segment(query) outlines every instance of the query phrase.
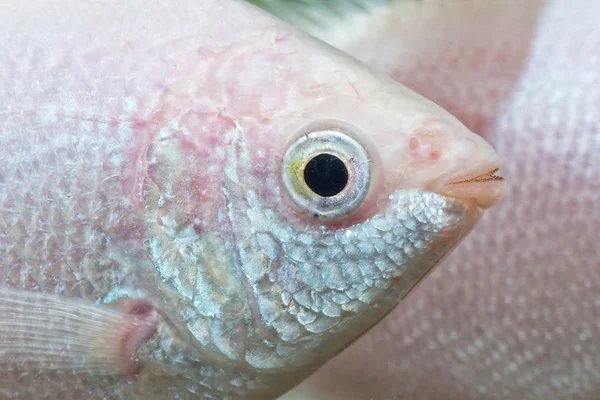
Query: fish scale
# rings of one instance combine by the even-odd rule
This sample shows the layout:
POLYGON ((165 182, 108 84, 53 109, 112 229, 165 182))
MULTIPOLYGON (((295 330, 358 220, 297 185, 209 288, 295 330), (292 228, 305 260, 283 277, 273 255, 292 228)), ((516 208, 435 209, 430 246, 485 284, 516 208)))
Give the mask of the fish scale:
MULTIPOLYGON (((39 288, 53 292, 70 294, 74 292, 83 297, 98 299, 107 288, 118 284, 119 278, 111 279, 110 274, 101 272, 112 267, 110 259, 104 256, 112 231, 119 222, 119 216, 124 214, 123 206, 109 200, 119 194, 106 178, 119 172, 120 164, 113 164, 107 154, 113 155, 119 151, 117 146, 100 138, 95 137, 74 119, 54 126, 56 130, 68 130, 75 129, 82 133, 76 139, 66 135, 48 135, 46 130, 31 131, 15 140, 12 130, 5 127, 18 126, 18 119, 8 115, 4 120, 1 137, 3 144, 1 156, 4 161, 0 173, 5 183, 0 195, 0 207, 5 210, 0 228, 4 253, 2 260, 2 279, 5 284, 18 287, 39 288), (79 266, 71 272, 62 268, 64 264, 79 266), (79 151, 86 148, 94 149, 88 154, 79 151), (38 266, 44 266, 46 273, 41 275, 38 266), (106 279, 98 280, 104 274, 106 279)), ((35 119, 44 119, 46 116, 31 116, 35 119)))

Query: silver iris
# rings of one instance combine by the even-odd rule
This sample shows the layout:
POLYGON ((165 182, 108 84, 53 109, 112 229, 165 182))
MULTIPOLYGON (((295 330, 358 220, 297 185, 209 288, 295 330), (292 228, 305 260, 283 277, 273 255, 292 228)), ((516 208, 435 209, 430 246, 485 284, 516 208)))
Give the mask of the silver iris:
POLYGON ((300 210, 315 218, 331 220, 347 216, 359 208, 366 198, 369 189, 371 178, 371 167, 369 154, 359 142, 348 134, 338 129, 329 128, 310 131, 301 136, 290 145, 283 158, 282 181, 286 192, 300 210))

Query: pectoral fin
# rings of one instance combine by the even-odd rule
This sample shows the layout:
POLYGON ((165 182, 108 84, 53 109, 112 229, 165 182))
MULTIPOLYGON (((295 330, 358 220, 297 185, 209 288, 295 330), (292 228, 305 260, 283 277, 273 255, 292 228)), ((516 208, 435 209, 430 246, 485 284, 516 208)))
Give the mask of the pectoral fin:
POLYGON ((0 368, 26 370, 33 368, 91 372, 100 375, 137 373, 139 368, 135 361, 135 351, 155 334, 158 322, 155 308, 148 302, 143 300, 129 300, 123 303, 119 309, 106 305, 48 294, 16 289, 0 288, 0 368))

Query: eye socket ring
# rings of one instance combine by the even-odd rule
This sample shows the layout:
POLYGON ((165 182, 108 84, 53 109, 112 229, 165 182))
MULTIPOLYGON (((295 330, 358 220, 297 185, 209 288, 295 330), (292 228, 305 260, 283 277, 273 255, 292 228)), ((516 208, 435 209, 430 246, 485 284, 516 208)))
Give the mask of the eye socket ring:
POLYGON ((371 180, 371 164, 368 152, 356 139, 337 129, 329 128, 311 131, 301 136, 290 145, 283 157, 282 180, 284 188, 297 207, 303 212, 317 219, 332 220, 345 217, 349 215, 359 208, 367 196, 371 180))

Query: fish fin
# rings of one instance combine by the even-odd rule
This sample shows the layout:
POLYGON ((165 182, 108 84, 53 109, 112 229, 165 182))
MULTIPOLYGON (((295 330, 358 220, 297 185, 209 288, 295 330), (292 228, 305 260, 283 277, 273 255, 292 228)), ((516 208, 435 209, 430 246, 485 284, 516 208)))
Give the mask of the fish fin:
POLYGON ((77 372, 88 372, 99 375, 134 374, 140 372, 135 357, 136 350, 151 338, 156 332, 158 321, 156 312, 153 306, 145 300, 133 299, 122 301, 120 310, 106 305, 44 293, 0 287, 0 368, 20 370, 36 369, 67 370, 77 372))

